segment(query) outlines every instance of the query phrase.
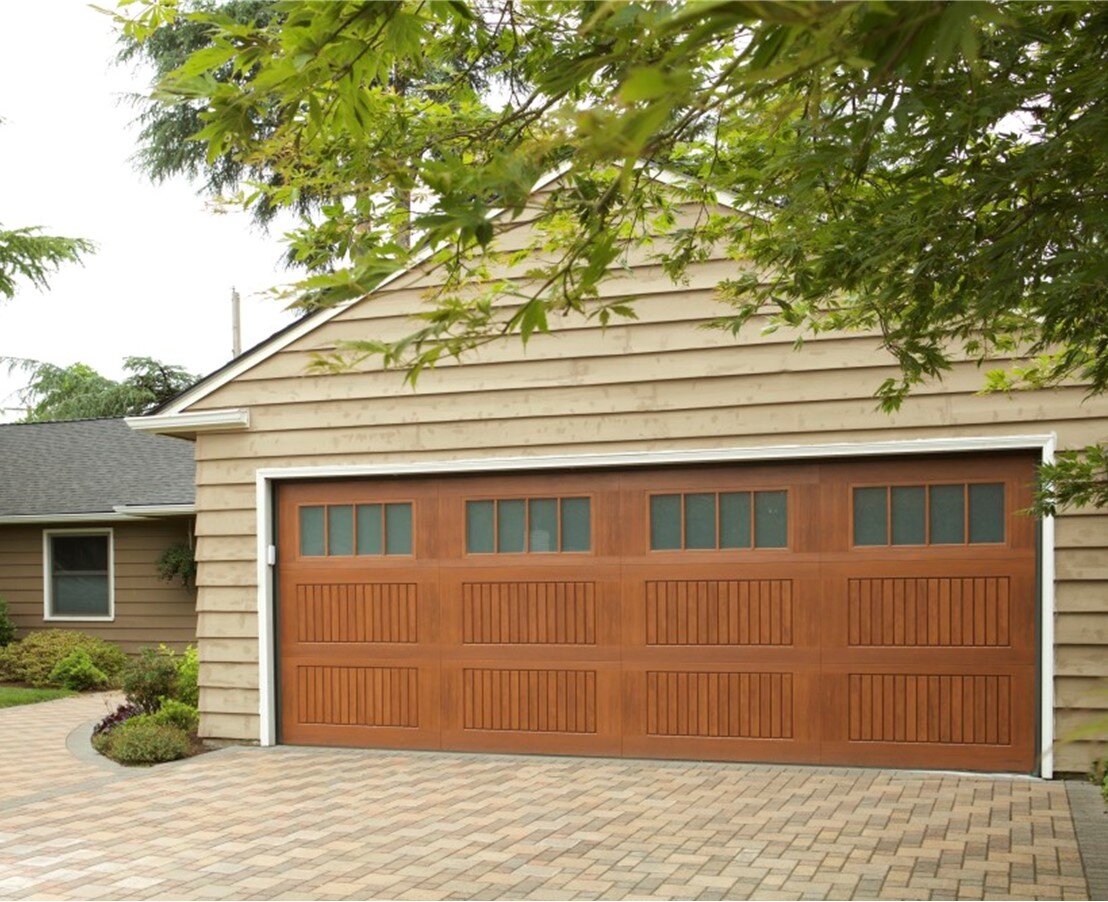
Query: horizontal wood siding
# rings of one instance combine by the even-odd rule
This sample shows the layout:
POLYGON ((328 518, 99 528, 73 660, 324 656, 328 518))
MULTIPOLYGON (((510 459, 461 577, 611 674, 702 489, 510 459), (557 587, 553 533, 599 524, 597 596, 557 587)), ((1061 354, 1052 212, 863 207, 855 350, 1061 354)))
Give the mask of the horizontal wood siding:
MULTIPOLYGON (((256 709, 246 710, 256 691, 256 604, 254 478, 258 467, 370 464, 499 456, 841 442, 1057 432, 1063 450, 1108 438, 1108 399, 1087 399, 1079 386, 1019 394, 980 396, 983 372, 972 364, 957 364, 942 382, 925 386, 892 417, 877 411, 872 392, 894 369, 892 360, 879 352, 873 334, 810 336, 798 351, 791 332, 764 333, 757 317, 738 339, 703 325, 726 310, 715 301, 712 286, 739 271, 737 263, 717 259, 693 266, 686 284, 675 285, 639 252, 630 269, 607 281, 602 293, 609 298, 637 296, 638 321, 618 320, 605 330, 577 315, 554 322, 555 334, 534 337, 525 348, 515 339, 491 345, 457 363, 451 361, 421 376, 416 391, 404 384, 401 374, 368 368, 352 373, 322 375, 306 371, 313 354, 355 337, 397 338, 414 328, 404 316, 419 309, 433 275, 413 273, 347 310, 189 408, 249 407, 252 425, 244 432, 202 434, 197 438, 199 598, 205 735, 254 741, 258 728, 256 709)), ((1108 711, 1108 691, 1096 693, 1094 682, 1108 676, 1108 514, 1072 513, 1057 522, 1057 727, 1108 711)), ((1064 745, 1055 756, 1059 769, 1081 769, 1097 751, 1095 742, 1064 745)))
MULTIPOLYGON (((131 654, 143 647, 163 643, 178 650, 195 641, 197 633, 197 591, 160 580, 155 567, 156 560, 168 545, 188 540, 191 523, 184 518, 99 524, 114 530, 115 619, 111 622, 43 620, 43 530, 50 527, 39 525, 0 526, 0 595, 6 598, 20 638, 33 630, 53 628, 79 630, 118 644, 131 654)), ((95 529, 98 524, 86 524, 95 529)))

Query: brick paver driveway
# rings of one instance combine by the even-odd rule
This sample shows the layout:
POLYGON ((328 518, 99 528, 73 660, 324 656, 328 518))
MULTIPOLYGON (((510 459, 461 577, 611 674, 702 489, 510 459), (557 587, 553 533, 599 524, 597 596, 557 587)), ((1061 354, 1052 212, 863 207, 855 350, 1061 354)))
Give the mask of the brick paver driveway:
POLYGON ((103 711, 104 700, 86 697, 0 711, 0 897, 5 898, 559 898, 980 898, 984 897, 1087 898, 1064 785, 1030 780, 840 769, 283 748, 232 748, 154 769, 125 771, 74 758, 64 742, 66 732, 103 711))

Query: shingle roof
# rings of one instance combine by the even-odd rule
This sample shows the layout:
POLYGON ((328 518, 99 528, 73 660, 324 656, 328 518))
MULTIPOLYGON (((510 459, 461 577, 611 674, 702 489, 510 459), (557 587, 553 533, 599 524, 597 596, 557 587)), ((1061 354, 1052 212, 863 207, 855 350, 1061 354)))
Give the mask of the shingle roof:
POLYGON ((195 500, 193 444, 182 439, 133 432, 122 419, 95 419, 60 422, 0 425, 0 516, 39 515, 110 512, 118 505, 157 505, 190 504, 195 500))

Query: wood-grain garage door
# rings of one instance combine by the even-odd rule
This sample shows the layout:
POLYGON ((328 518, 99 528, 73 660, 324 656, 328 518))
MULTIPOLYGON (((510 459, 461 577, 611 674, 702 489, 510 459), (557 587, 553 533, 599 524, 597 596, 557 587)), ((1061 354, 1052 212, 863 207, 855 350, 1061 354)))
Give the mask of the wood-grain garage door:
POLYGON ((937 767, 1031 772, 1035 762, 1035 523, 1025 516, 1034 461, 1020 456, 930 459, 285 484, 278 488, 280 738, 287 743, 937 767))

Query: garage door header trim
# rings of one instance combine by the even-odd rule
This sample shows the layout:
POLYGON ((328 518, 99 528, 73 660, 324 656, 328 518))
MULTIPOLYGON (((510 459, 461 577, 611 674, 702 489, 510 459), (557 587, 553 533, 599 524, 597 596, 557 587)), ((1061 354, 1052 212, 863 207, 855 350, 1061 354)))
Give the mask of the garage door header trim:
MULTIPOLYGON (((682 449, 434 460, 394 463, 258 468, 256 476, 260 745, 268 746, 276 743, 276 704, 274 661, 274 583, 272 481, 289 480, 531 471, 553 469, 573 469, 838 458, 1016 450, 1039 450, 1045 463, 1053 462, 1057 440, 1055 433, 1043 434, 978 436, 877 441, 873 442, 682 449)), ((1041 522, 1041 533, 1040 712, 1041 777, 1052 778, 1053 713, 1054 581, 1054 519, 1046 516, 1041 522)))
POLYGON ((941 438, 869 442, 632 451, 576 454, 572 455, 537 455, 433 460, 397 463, 262 468, 257 471, 257 480, 421 475, 638 466, 656 466, 704 463, 727 463, 749 461, 788 460, 959 452, 1043 449, 1055 443, 1055 434, 941 438))

